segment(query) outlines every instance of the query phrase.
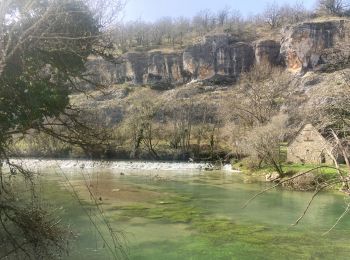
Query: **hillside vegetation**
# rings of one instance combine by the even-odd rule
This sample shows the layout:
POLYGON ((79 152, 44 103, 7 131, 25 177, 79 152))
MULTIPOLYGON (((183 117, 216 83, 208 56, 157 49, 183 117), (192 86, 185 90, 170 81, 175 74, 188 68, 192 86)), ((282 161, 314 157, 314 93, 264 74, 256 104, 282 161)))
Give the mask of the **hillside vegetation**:
POLYGON ((301 5, 289 6, 269 5, 262 14, 245 19, 236 11, 226 8, 215 14, 206 9, 191 19, 183 18, 174 19, 165 18, 151 24, 140 21, 122 24, 115 29, 113 42, 115 47, 114 60, 92 58, 87 67, 96 74, 92 77, 94 82, 85 93, 75 93, 70 97, 74 106, 85 109, 85 119, 92 127, 106 130, 108 134, 108 144, 83 147, 69 145, 53 140, 43 147, 41 139, 52 140, 44 136, 36 136, 35 132, 29 137, 20 140, 13 146, 13 155, 30 156, 155 159, 231 161, 244 158, 248 167, 260 167, 283 162, 279 144, 289 141, 304 123, 313 123, 322 133, 327 134, 330 129, 343 133, 342 137, 347 138, 347 124, 349 80, 349 45, 350 29, 345 1, 334 9, 331 3, 339 5, 338 1, 319 1, 317 10, 308 11, 301 5), (213 52, 216 58, 204 57, 196 53, 197 48, 212 46, 213 42, 221 45, 213 52), (246 52, 251 48, 253 55, 252 60, 247 65, 246 52), (238 42, 243 42, 248 47, 237 52, 238 42), (233 57, 243 57, 238 70, 238 60, 233 57), (131 61, 130 53, 140 55, 131 61), (161 52, 158 56, 154 56, 155 49, 161 52), (168 55, 177 54, 176 58, 168 55), (170 60, 173 67, 169 68, 170 60))

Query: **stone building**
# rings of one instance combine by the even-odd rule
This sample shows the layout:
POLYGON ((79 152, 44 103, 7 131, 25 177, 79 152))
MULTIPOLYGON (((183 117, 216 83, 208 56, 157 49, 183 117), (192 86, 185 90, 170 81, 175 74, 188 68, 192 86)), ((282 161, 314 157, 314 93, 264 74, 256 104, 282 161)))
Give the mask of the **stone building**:
POLYGON ((331 151, 332 147, 330 143, 320 134, 314 126, 310 124, 307 124, 302 127, 294 138, 289 142, 287 150, 287 161, 294 163, 321 164, 319 163, 333 164, 333 162, 327 151, 331 151))

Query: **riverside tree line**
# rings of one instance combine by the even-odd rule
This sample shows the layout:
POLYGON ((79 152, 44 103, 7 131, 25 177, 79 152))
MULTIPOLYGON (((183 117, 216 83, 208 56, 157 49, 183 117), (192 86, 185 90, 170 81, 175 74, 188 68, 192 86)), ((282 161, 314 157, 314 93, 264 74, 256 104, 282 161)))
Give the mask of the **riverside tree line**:
POLYGON ((201 10, 193 18, 181 17, 176 18, 168 17, 164 17, 154 22, 146 22, 141 19, 134 21, 119 23, 115 30, 113 37, 113 41, 121 51, 126 52, 133 48, 140 50, 146 50, 149 48, 171 46, 180 47, 187 44, 191 44, 196 37, 211 33, 225 32, 237 37, 237 39, 250 41, 255 40, 258 36, 257 27, 266 26, 271 30, 279 29, 286 25, 293 24, 326 15, 335 16, 348 16, 350 6, 348 1, 342 0, 318 0, 315 10, 307 10, 301 1, 297 1, 294 5, 286 4, 280 5, 277 0, 266 5, 265 9, 262 13, 245 17, 239 11, 227 6, 216 12, 208 9, 201 10))

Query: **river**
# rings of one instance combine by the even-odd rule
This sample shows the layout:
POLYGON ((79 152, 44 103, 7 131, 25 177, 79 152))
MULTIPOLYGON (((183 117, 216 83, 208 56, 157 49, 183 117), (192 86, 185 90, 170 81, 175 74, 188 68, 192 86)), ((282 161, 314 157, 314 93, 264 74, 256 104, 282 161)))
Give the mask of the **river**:
POLYGON ((70 243, 70 254, 64 259, 112 259, 107 246, 112 245, 107 228, 94 205, 95 201, 91 197, 89 190, 94 194, 97 202, 114 230, 118 230, 119 236, 123 236, 130 259, 279 259, 350 259, 350 222, 347 216, 327 235, 322 235, 333 225, 344 210, 348 202, 344 195, 333 192, 326 192, 319 195, 312 205, 310 210, 298 226, 290 226, 299 218, 313 193, 289 191, 278 189, 269 192, 257 198, 246 208, 241 208, 249 198, 270 184, 249 181, 240 174, 224 171, 201 172, 200 167, 174 167, 170 168, 150 167, 141 169, 131 168, 86 167, 80 164, 76 167, 59 167, 40 170, 41 174, 40 181, 44 196, 49 205, 59 209, 57 214, 62 215, 63 222, 71 227, 76 237, 70 243), (107 242, 103 242, 92 221, 96 224, 107 242), (78 194, 80 201, 76 198, 74 194, 78 194))

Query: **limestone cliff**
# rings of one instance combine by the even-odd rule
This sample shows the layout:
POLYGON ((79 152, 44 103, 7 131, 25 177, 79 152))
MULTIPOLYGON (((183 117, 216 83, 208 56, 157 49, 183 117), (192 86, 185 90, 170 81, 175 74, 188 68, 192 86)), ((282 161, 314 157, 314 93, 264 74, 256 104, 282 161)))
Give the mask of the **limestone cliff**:
POLYGON ((350 55, 350 21, 346 19, 333 19, 335 20, 321 21, 307 22, 291 26, 285 28, 281 45, 281 53, 284 57, 288 68, 296 70, 308 70, 323 69, 332 66, 337 66, 340 64, 348 63, 350 55))
POLYGON ((148 52, 144 53, 140 52, 131 52, 126 54, 114 64, 100 59, 93 59, 87 63, 87 67, 92 74, 99 74, 93 78, 99 82, 113 84, 127 82, 139 85, 146 84, 158 89, 168 89, 188 82, 192 80, 208 80, 215 79, 217 83, 224 82, 235 82, 242 72, 248 71, 255 63, 256 59, 255 54, 259 56, 259 61, 265 58, 273 64, 279 64, 279 44, 271 41, 263 42, 258 45, 256 52, 253 44, 240 42, 236 42, 230 37, 226 35, 205 36, 200 43, 187 47, 184 51, 180 52, 164 53, 160 51, 148 52))
POLYGON ((183 52, 163 53, 159 51, 147 53, 129 53, 124 56, 125 62, 117 67, 119 78, 137 84, 147 84, 164 89, 176 85, 180 85, 193 80, 205 80, 220 76, 235 81, 242 72, 248 71, 255 61, 253 46, 247 43, 235 43, 226 35, 215 35, 213 36, 206 36, 201 43, 187 47, 183 52))
POLYGON ((282 65, 284 64, 284 60, 280 53, 281 46, 279 42, 272 40, 260 40, 255 43, 255 56, 256 62, 257 64, 268 63, 274 65, 282 65))
POLYGON ((91 58, 86 65, 90 79, 97 83, 110 85, 128 82, 137 85, 147 84, 164 89, 166 89, 188 82, 189 78, 183 68, 182 53, 173 53, 167 54, 159 52, 154 52, 146 53, 136 52, 134 53, 129 53, 122 57, 113 61, 108 61, 101 58, 91 58))
POLYGON ((255 61, 253 45, 245 43, 235 43, 226 35, 205 36, 203 43, 198 44, 187 48, 184 52, 183 57, 184 69, 189 72, 193 79, 203 80, 212 78, 216 76, 225 76, 230 78, 234 81, 242 72, 247 71, 252 67, 255 61))
POLYGON ((128 53, 125 57, 125 63, 119 65, 118 69, 123 79, 123 73, 125 73, 124 79, 135 84, 147 84, 160 87, 161 88, 170 88, 174 85, 183 84, 188 80, 183 69, 182 53, 164 53, 157 51, 158 52, 142 53, 128 53))
POLYGON ((306 22, 286 27, 282 32, 282 38, 281 42, 269 39, 262 39, 253 43, 237 42, 233 37, 223 34, 205 36, 201 42, 187 47, 183 51, 163 52, 159 51, 147 52, 129 52, 114 62, 109 62, 102 59, 93 59, 86 64, 95 81, 110 84, 122 83, 126 82, 138 85, 148 84, 155 89, 167 90, 186 83, 192 80, 197 80, 217 84, 234 83, 244 71, 249 71, 254 64, 268 63, 279 66, 285 66, 296 71, 317 70, 335 70, 340 69, 350 62, 350 20, 343 18, 330 20, 306 22))

